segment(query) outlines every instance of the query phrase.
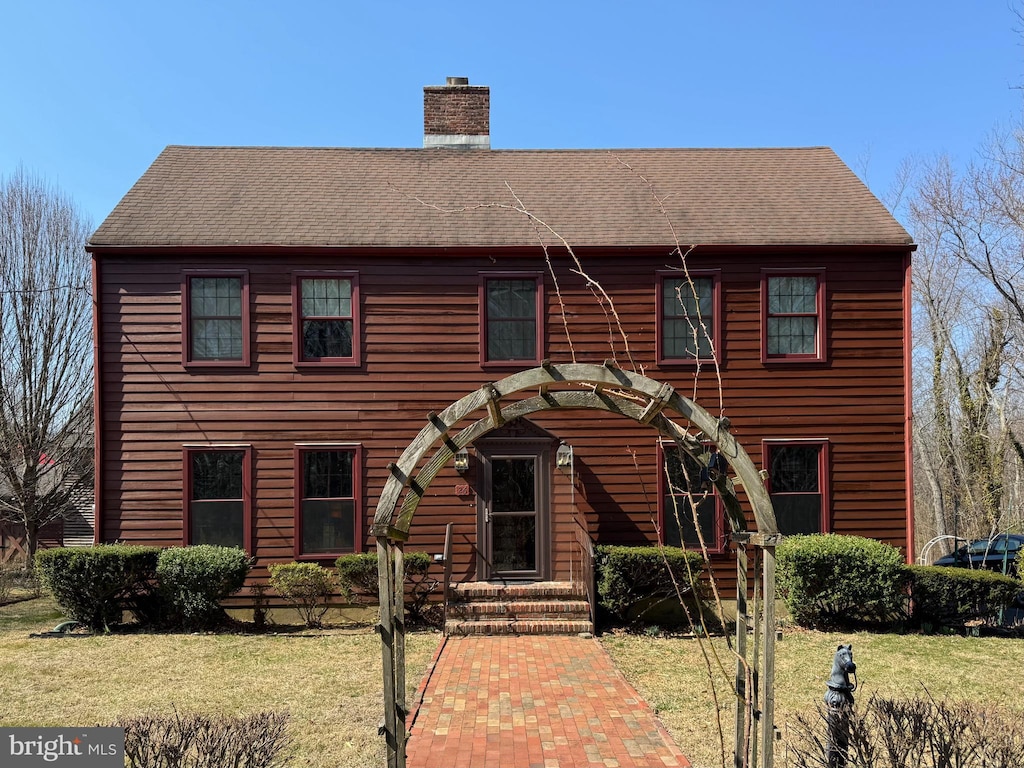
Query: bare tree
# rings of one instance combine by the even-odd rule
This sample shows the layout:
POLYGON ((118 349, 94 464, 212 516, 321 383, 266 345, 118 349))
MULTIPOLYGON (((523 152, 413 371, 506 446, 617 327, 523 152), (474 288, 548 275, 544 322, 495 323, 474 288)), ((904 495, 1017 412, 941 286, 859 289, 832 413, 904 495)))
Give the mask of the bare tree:
POLYGON ((84 245, 90 226, 70 200, 39 179, 20 170, 8 179, 0 179, 0 404, 0 519, 23 528, 29 565, 38 546, 40 529, 70 513, 72 498, 92 484, 91 392, 92 388, 91 299, 88 284, 88 263, 84 245))
POLYGON ((994 140, 985 159, 959 174, 947 159, 939 159, 924 173, 910 207, 920 251, 915 266, 915 303, 916 317, 915 366, 919 388, 915 394, 915 457, 928 482, 918 507, 921 530, 933 535, 983 536, 1021 524, 1010 502, 1019 496, 1015 487, 1024 455, 1020 441, 1021 402, 1019 397, 1024 313, 1020 298, 1024 223, 1019 213, 1024 202, 1024 154, 1019 135, 994 140))

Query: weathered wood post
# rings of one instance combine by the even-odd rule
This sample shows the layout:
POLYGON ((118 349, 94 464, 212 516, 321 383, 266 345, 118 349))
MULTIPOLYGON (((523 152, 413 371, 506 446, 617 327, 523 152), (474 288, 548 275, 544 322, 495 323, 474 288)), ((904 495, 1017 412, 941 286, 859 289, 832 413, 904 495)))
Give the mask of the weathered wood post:
MULTIPOLYGON (((755 711, 759 711, 760 693, 760 660, 762 628, 762 614, 760 601, 761 591, 760 580, 756 577, 762 560, 759 556, 759 549, 755 549, 752 571, 755 575, 753 600, 752 623, 754 630, 753 636, 754 646, 752 650, 752 672, 751 676, 752 690, 751 696, 752 706, 755 711)), ((758 731, 755 723, 751 729, 750 766, 756 767, 758 763, 758 731)))
POLYGON ((762 764, 763 768, 773 768, 774 764, 775 727, 774 720, 774 696, 776 621, 775 601, 776 589, 776 565, 775 544, 777 536, 766 536, 762 551, 763 557, 764 635, 764 698, 762 714, 762 732, 763 740, 762 764))
MULTIPOLYGON (((748 696, 747 683, 748 669, 747 654, 747 599, 748 587, 747 574, 748 562, 746 545, 749 538, 748 534, 734 533, 732 538, 736 543, 737 566, 736 607, 736 647, 737 663, 735 680, 736 702, 734 760, 734 768, 745 768, 749 745, 747 735, 747 702, 748 696)), ((757 728, 751 711, 751 728, 757 728)))
POLYGON ((396 544, 386 536, 377 536, 380 616, 378 627, 382 642, 384 702, 385 717, 383 727, 386 744, 388 768, 406 768, 406 723, 407 715, 405 673, 404 580, 404 552, 402 544, 396 544))

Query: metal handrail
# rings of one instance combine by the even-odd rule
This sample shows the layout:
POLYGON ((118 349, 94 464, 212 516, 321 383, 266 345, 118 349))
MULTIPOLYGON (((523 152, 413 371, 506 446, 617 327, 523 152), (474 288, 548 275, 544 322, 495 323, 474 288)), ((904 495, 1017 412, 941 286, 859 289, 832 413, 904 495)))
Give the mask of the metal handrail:
POLYGON ((449 594, 452 571, 452 537, 453 523, 448 522, 446 529, 443 556, 444 569, 443 582, 443 613, 442 628, 448 617, 448 610, 449 594))
POLYGON ((588 604, 591 624, 595 624, 596 619, 594 559, 595 555, 593 540, 584 523, 578 517, 574 516, 576 540, 580 550, 581 560, 581 569, 580 578, 583 584, 588 604))

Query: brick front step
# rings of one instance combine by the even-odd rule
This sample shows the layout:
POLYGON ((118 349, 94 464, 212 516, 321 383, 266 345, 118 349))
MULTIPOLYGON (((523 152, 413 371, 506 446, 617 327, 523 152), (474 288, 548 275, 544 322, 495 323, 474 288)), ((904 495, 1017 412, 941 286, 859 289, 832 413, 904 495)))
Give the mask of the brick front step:
POLYGON ((494 600, 512 601, 521 599, 568 598, 580 598, 585 596, 583 586, 569 582, 542 582, 502 584, 496 584, 488 582, 466 582, 451 586, 451 595, 454 601, 471 601, 494 600))
POLYGON ((593 632, 593 625, 587 620, 539 619, 528 619, 522 620, 507 619, 503 620, 485 620, 471 621, 449 620, 445 622, 445 635, 574 635, 593 632))
POLYGON ((539 601, 489 601, 455 602, 449 605, 449 612, 452 618, 467 619, 554 619, 559 618, 589 620, 589 604, 585 601, 537 600, 539 601))
POLYGON ((589 607, 582 585, 565 582, 542 582, 497 584, 486 582, 469 582, 451 586, 444 632, 450 635, 570 635, 593 632, 589 607))

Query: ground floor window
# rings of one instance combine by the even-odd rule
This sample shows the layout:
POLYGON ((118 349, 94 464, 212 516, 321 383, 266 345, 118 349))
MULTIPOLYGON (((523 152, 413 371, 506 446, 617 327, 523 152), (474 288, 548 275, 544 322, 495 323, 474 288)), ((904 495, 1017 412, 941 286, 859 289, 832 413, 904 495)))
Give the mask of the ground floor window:
POLYGON ((247 446, 198 446, 184 448, 185 492, 184 543, 188 545, 205 544, 249 548, 250 510, 251 496, 248 489, 251 470, 251 449, 247 446))
POLYGON ((327 556, 356 551, 360 539, 359 524, 359 446, 316 445, 296 447, 296 556, 327 556))
POLYGON ((784 535, 809 534, 827 532, 827 453, 828 443, 824 440, 804 441, 765 441, 764 446, 764 465, 768 471, 768 485, 780 532, 784 535))
POLYGON ((699 461, 683 451, 674 443, 665 442, 660 444, 661 453, 659 528, 661 542, 667 546, 684 546, 688 548, 701 548, 701 538, 710 551, 719 551, 724 543, 723 539, 721 506, 711 479, 711 472, 720 471, 717 453, 708 447, 706 457, 709 463, 699 461))

